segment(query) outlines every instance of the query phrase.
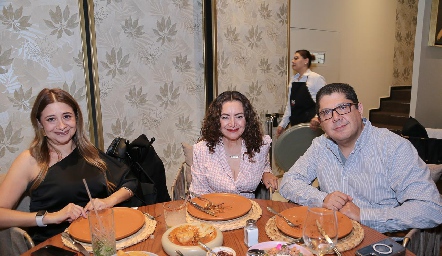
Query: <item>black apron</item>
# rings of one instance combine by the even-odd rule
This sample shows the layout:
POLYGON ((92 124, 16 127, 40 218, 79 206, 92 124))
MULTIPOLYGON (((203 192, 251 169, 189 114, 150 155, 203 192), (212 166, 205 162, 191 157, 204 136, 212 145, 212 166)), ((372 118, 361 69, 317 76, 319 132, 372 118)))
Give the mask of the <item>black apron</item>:
POLYGON ((315 115, 315 103, 312 98, 310 93, 306 85, 306 82, 292 82, 291 92, 290 97, 291 115, 289 119, 292 126, 301 123, 309 122, 315 115))

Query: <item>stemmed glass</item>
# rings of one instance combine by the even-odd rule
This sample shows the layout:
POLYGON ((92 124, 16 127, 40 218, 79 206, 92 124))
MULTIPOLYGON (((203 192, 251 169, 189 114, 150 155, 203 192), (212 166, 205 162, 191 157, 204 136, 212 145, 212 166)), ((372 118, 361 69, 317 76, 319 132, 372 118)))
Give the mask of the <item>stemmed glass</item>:
POLYGON ((327 242, 326 238, 320 233, 318 226, 321 226, 327 236, 328 235, 333 242, 333 244, 336 244, 338 236, 338 232, 336 212, 328 209, 323 208, 319 208, 309 207, 303 228, 303 238, 305 243, 314 254, 321 256, 327 253, 333 253, 332 247, 333 245, 327 242))

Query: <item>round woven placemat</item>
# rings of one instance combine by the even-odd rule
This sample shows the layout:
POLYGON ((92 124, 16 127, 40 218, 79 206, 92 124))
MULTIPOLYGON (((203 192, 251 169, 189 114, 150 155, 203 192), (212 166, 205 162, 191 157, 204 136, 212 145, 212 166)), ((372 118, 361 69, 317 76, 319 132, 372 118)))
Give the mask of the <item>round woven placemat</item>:
POLYGON ((217 228, 222 231, 225 231, 237 229, 245 227, 247 219, 252 219, 257 220, 261 217, 262 213, 262 210, 258 203, 251 201, 252 205, 251 209, 249 212, 242 216, 231 220, 219 221, 209 221, 196 218, 191 215, 187 213, 186 218, 187 223, 200 222, 211 224, 217 228))
MULTIPOLYGON (((118 250, 123 249, 130 246, 145 240, 154 232, 157 222, 157 221, 149 219, 149 218, 145 216, 145 223, 142 228, 132 235, 122 239, 116 241, 116 249, 118 250)), ((63 237, 61 237, 63 244, 68 247, 74 250, 78 250, 75 246, 63 237)), ((91 243, 90 243, 78 242, 83 245, 88 252, 92 252, 92 247, 91 243)), ((68 228, 64 231, 68 233, 68 228)))
MULTIPOLYGON (((338 242, 336 246, 339 251, 344 251, 349 250, 355 247, 361 243, 364 237, 364 231, 361 225, 357 221, 352 220, 353 228, 350 234, 338 240, 338 242)), ((284 233, 280 232, 276 225, 276 215, 268 220, 265 227, 266 233, 271 240, 276 241, 283 241, 290 242, 293 238, 284 234, 284 233)))

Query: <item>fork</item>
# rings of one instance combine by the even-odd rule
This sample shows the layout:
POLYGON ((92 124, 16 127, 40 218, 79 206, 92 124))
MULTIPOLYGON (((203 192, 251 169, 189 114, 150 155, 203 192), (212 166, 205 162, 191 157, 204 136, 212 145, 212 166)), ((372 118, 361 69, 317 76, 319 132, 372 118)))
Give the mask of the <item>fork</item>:
POLYGON ((176 255, 183 256, 185 255, 179 250, 176 250, 174 251, 178 254, 176 255))
POLYGON ((197 198, 201 200, 206 202, 207 204, 203 207, 206 209, 210 209, 214 204, 210 200, 199 195, 193 192, 191 192, 189 191, 192 196, 197 198))
POLYGON ((290 227, 296 228, 294 227, 299 227, 299 225, 293 223, 288 219, 284 216, 270 207, 268 205, 267 209, 274 214, 275 214, 280 217, 284 219, 290 227))

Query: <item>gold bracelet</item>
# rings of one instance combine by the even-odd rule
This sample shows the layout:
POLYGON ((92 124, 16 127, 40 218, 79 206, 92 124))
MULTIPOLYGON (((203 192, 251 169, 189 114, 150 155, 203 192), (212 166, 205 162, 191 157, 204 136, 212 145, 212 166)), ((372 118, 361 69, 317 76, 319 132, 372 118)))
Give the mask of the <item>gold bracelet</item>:
POLYGON ((124 186, 122 188, 128 191, 130 195, 131 198, 133 195, 133 194, 132 190, 124 186))

